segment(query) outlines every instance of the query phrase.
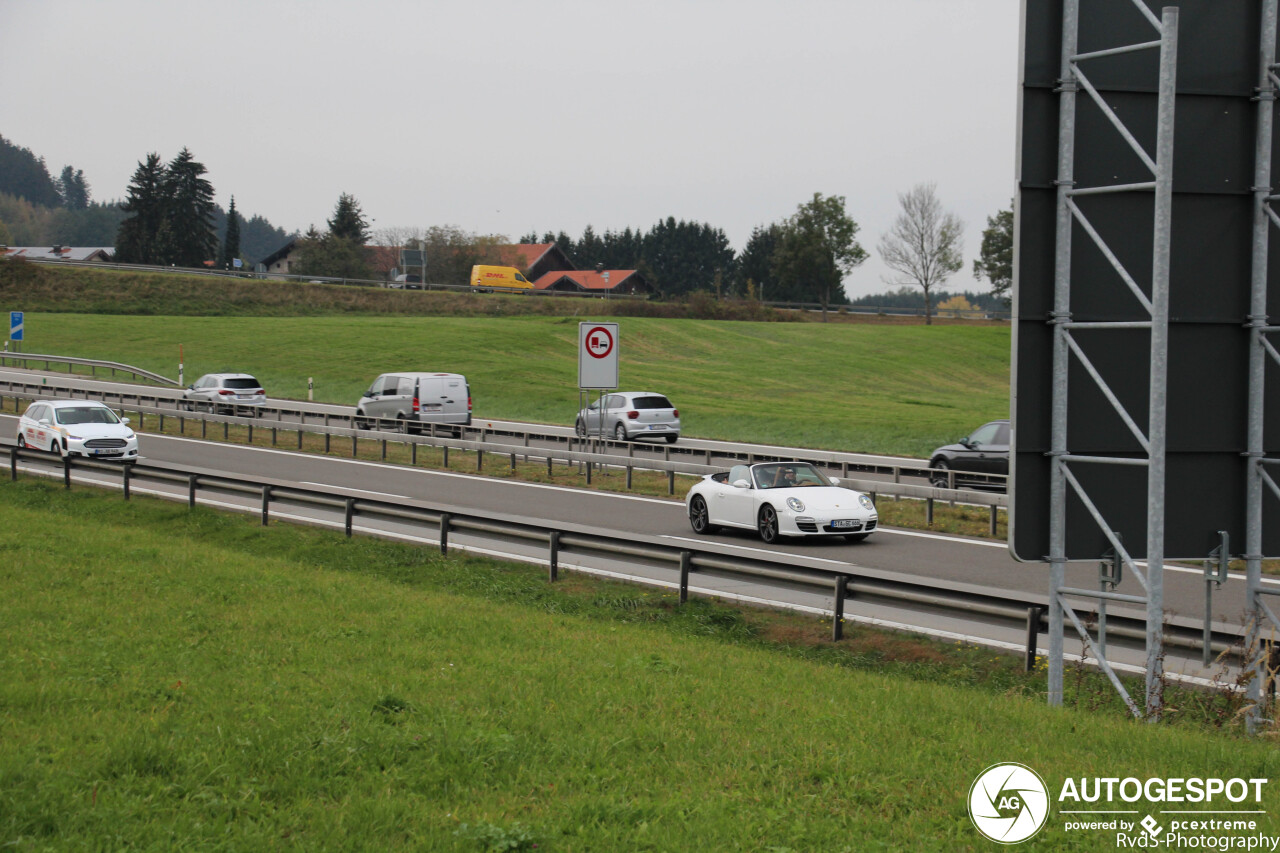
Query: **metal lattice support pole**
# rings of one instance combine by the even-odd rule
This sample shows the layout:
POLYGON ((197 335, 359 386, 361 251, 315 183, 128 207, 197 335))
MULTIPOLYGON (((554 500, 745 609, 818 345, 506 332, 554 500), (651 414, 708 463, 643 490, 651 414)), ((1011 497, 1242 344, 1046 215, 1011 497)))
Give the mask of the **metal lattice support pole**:
POLYGON ((1066 486, 1062 458, 1067 452, 1067 382, 1069 351, 1063 322, 1070 316, 1070 285, 1072 218, 1069 205, 1069 192, 1074 185, 1074 165, 1077 82, 1072 62, 1077 50, 1079 14, 1079 0, 1068 0, 1064 3, 1059 92, 1057 215, 1055 241, 1053 379, 1051 427, 1051 456, 1049 552, 1050 579, 1049 616, 1048 704, 1059 707, 1063 701, 1064 615, 1059 592, 1065 583, 1066 486))
POLYGON ((1148 719, 1158 719, 1162 706, 1163 678, 1163 578, 1165 511, 1166 440, 1170 258, 1172 221, 1172 199, 1178 20, 1179 11, 1175 6, 1162 9, 1156 158, 1152 298, 1151 358, 1149 380, 1149 432, 1147 561, 1148 565, 1146 709, 1148 719))
POLYGON ((1271 228, 1268 204, 1271 193, 1271 161, 1274 109, 1278 85, 1271 66, 1276 62, 1277 0, 1263 0, 1259 56, 1254 187, 1253 243, 1249 329, 1249 395, 1248 399, 1245 543, 1244 547, 1248 617, 1247 653, 1253 658, 1245 663, 1253 671, 1247 687, 1250 708, 1246 720, 1249 731, 1255 732, 1262 718, 1262 699, 1265 664, 1260 643, 1264 610, 1261 604, 1262 520, 1264 492, 1261 461, 1264 454, 1264 417, 1266 366, 1263 329, 1267 326, 1267 284, 1268 250, 1271 228))

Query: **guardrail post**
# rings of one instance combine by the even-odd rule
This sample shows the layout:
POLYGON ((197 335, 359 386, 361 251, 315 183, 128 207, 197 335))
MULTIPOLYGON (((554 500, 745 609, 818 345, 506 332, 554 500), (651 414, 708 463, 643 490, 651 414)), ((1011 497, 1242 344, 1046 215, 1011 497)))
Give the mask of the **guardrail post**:
POLYGON ((1024 665, 1024 671, 1031 672, 1034 668, 1036 657, 1037 640, 1043 615, 1043 608, 1036 606, 1028 607, 1027 615, 1026 638, 1026 649, 1024 665))
POLYGON ((160 413, 159 418, 159 432, 163 434, 164 432, 164 415, 160 413))
POLYGON ((248 445, 253 443, 253 425, 252 420, 247 426, 247 432, 248 436, 247 441, 248 445))
POLYGON ((385 461, 387 457, 387 445, 388 443, 386 439, 381 440, 381 460, 385 461))
POLYGON ((586 484, 589 485, 592 483, 592 474, 594 463, 588 460, 586 463, 586 484))
POLYGON ((675 493, 675 473, 672 469, 667 472, 668 478, 668 494, 673 496, 675 493))
POLYGON ((196 507, 196 497, 198 481, 198 475, 189 475, 188 486, 189 486, 188 503, 189 509, 196 507))
POLYGON ((626 490, 632 490, 633 474, 633 466, 628 464, 626 467, 626 490))
POLYGON ((991 539, 997 537, 997 507, 993 504, 989 509, 990 515, 989 517, 990 527, 989 531, 991 539))
POLYGON ((71 456, 68 454, 63 456, 63 469, 64 487, 69 490, 71 486, 71 471, 72 465, 71 456))
POLYGON ((10 449, 9 457, 10 457, 11 481, 16 482, 17 480, 17 468, 18 450, 16 447, 10 449))
POLYGON ((554 583, 558 578, 558 559, 560 547, 560 531, 550 531, 549 562, 549 580, 554 583))
POLYGON ((271 486, 262 486, 262 507, 261 520, 262 526, 267 526, 269 519, 269 504, 272 490, 271 486))
POLYGON ((680 558, 679 604, 685 604, 688 599, 688 588, 689 576, 691 568, 691 551, 681 551, 680 558))
POLYGON ((208 423, 207 419, 201 418, 201 439, 207 438, 207 427, 208 423))
POLYGON ((417 465, 417 442, 410 442, 411 461, 411 465, 417 465))
POLYGON ((357 456, 357 443, 358 439, 356 435, 352 434, 352 457, 354 460, 357 456))
POLYGON ((303 446, 303 442, 304 432, 300 427, 297 431, 297 449, 302 450, 303 446))
POLYGON ((842 639, 845 604, 849 576, 841 574, 836 576, 835 580, 832 625, 832 643, 842 639))
POLYGON ((483 449, 477 449, 477 472, 482 471, 483 469, 483 457, 484 453, 483 449))
POLYGON ((934 520, 934 499, 931 497, 926 499, 926 525, 932 527, 934 520))
POLYGON ((130 493, 131 470, 134 463, 130 462, 123 463, 122 484, 123 496, 125 500, 130 500, 130 493))
POLYGON ((353 519, 355 512, 355 507, 356 501, 352 498, 347 498, 345 502, 344 523, 345 534, 349 539, 352 535, 353 519))
POLYGON ((229 441, 229 424, 228 420, 223 422, 224 432, 224 441, 229 441))
POLYGON ((510 469, 513 474, 517 470, 517 456, 514 452, 510 454, 510 469))
POLYGON ((447 556, 448 550, 448 538, 451 516, 449 513, 442 513, 440 517, 440 524, 439 541, 441 554, 447 556))
POLYGON ((271 441, 272 447, 275 447, 277 443, 277 429, 274 425, 271 429, 271 441))

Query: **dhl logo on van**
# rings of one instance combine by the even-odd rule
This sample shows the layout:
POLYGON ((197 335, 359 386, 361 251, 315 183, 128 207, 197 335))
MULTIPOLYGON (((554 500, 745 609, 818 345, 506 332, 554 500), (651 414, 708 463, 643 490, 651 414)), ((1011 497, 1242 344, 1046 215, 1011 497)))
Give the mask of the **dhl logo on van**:
POLYGON ((502 278, 505 276, 501 273, 497 273, 492 272, 488 273, 484 273, 484 277, 491 277, 502 278))

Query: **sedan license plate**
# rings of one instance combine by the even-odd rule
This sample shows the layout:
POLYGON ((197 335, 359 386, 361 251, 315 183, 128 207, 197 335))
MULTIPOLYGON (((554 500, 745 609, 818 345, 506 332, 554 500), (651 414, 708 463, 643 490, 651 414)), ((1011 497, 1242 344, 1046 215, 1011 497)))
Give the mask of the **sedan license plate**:
POLYGON ((666 425, 662 424, 653 424, 649 426, 649 429, 654 430, 659 430, 666 429, 666 425))
POLYGON ((860 529, 862 525, 862 521, 851 519, 838 519, 831 522, 831 527, 835 529, 860 529))

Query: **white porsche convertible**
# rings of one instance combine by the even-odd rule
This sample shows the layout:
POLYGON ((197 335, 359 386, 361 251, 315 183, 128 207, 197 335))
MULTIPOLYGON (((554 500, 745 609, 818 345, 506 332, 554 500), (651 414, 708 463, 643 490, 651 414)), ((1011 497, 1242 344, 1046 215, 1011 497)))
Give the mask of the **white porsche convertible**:
POLYGON ((877 527, 878 517, 874 502, 865 494, 838 486, 839 479, 827 477, 808 463, 786 462, 733 466, 730 471, 706 476, 691 488, 685 501, 692 530, 699 534, 713 533, 719 526, 755 528, 767 544, 787 536, 842 536, 851 541, 862 541, 877 527))

